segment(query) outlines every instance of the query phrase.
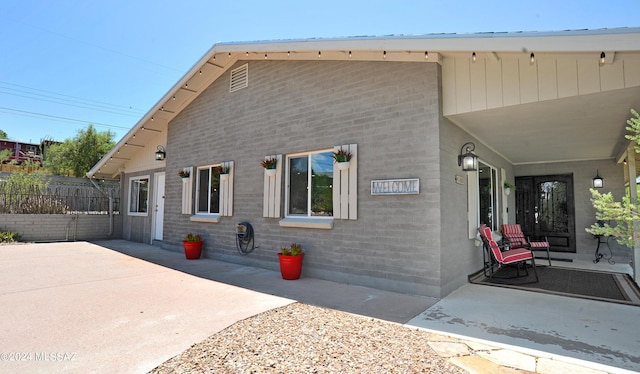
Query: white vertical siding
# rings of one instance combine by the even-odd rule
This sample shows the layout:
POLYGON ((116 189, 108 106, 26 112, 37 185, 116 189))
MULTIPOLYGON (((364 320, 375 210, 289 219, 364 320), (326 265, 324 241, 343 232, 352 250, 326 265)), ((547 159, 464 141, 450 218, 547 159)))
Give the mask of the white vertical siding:
POLYGON ((235 162, 231 161, 221 163, 222 167, 229 167, 230 169, 228 178, 224 180, 221 177, 220 182, 220 216, 233 216, 233 195, 234 187, 233 183, 234 169, 234 163, 235 162))
POLYGON ((504 106, 515 105, 520 104, 520 96, 519 79, 520 77, 518 59, 506 59, 502 61, 503 70, 503 100, 504 106))
POLYGON ((616 53, 612 61, 602 64, 594 56, 564 54, 550 55, 539 54, 532 65, 528 55, 504 54, 497 60, 478 57, 477 62, 472 62, 468 56, 446 57, 442 64, 443 87, 443 107, 445 115, 469 112, 575 96, 640 86, 640 54, 616 53))
POLYGON ((536 61, 537 67, 537 73, 539 96, 539 101, 557 99, 558 97, 558 76, 556 60, 550 59, 548 60, 540 59, 536 61))
POLYGON ((283 167, 282 162, 283 158, 281 154, 264 157, 266 159, 273 158, 277 159, 276 173, 273 177, 266 174, 266 168, 264 172, 263 210, 263 217, 276 218, 281 218, 281 211, 280 207, 281 203, 282 179, 282 175, 283 167))
POLYGON ((538 64, 530 64, 530 58, 518 58, 520 93, 520 103, 530 103, 539 101, 538 71, 538 64))
POLYGON ((333 173, 333 217, 337 219, 346 219, 357 220, 357 144, 349 144, 334 147, 334 151, 337 151, 341 148, 351 153, 352 155, 350 162, 349 168, 345 170, 340 170, 334 166, 333 173))
POLYGON ((470 60, 466 59, 454 59, 455 67, 455 77, 456 103, 457 103, 456 107, 458 112, 467 112, 471 111, 471 93, 470 60))
POLYGON ((485 69, 485 60, 482 60, 475 63, 470 64, 470 84, 471 92, 470 96, 471 102, 471 111, 487 109, 487 90, 486 83, 487 75, 485 69))
POLYGON ((486 79, 487 91, 486 89, 487 97, 486 96, 487 103, 487 109, 497 108, 503 106, 503 93, 502 70, 502 64, 498 61, 487 60, 486 65, 486 79))
POLYGON ((189 177, 185 178, 182 178, 182 199, 181 210, 182 214, 192 214, 193 200, 192 196, 194 175, 193 167, 186 167, 182 170, 189 173, 189 177))

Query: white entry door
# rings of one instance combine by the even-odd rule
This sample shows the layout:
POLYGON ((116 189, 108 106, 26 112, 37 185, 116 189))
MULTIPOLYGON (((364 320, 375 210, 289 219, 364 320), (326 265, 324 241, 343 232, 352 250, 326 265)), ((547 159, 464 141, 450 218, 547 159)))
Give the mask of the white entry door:
POLYGON ((163 228, 164 206, 165 184, 165 173, 156 173, 154 182, 155 188, 154 207, 154 231, 152 237, 156 240, 163 240, 163 228))

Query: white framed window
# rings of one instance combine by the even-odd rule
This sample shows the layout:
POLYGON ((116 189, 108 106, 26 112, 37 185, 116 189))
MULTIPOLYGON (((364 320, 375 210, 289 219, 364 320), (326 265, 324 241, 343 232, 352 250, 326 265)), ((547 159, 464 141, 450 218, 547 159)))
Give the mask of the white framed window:
POLYGON ((478 200, 479 204, 478 209, 478 219, 479 225, 484 224, 491 227, 492 231, 498 231, 500 228, 500 222, 501 210, 499 204, 499 192, 501 191, 499 183, 500 178, 496 168, 480 161, 478 167, 478 200))
POLYGON ((284 189, 284 203, 282 207, 284 212, 284 218, 279 221, 280 227, 294 227, 328 229, 332 229, 334 220, 357 220, 357 144, 347 144, 328 149, 285 155, 273 155, 268 158, 276 157, 278 161, 275 176, 269 176, 265 172, 264 183, 264 217, 280 218, 280 191, 284 189), (334 163, 333 153, 340 150, 347 151, 352 155, 349 163, 340 167, 334 163))
POLYGON ((299 217, 333 217, 333 170, 334 164, 332 156, 332 149, 291 155, 286 157, 286 178, 287 184, 285 202, 285 215, 299 217))
POLYGON ((148 215, 149 182, 149 175, 144 176, 139 176, 130 178, 129 189, 129 206, 128 215, 137 215, 144 216, 148 215))
POLYGON ((220 165, 210 165, 206 166, 201 166, 197 168, 196 185, 196 201, 195 205, 196 209, 196 214, 201 215, 211 215, 220 213, 220 165))
POLYGON ((468 205, 469 239, 477 237, 477 228, 482 224, 486 224, 493 231, 499 231, 500 227, 501 219, 503 213, 500 207, 501 179, 498 169, 480 160, 478 163, 478 171, 468 173, 468 205))
POLYGON ((217 164, 196 167, 196 180, 195 215, 190 218, 191 221, 218 223, 221 216, 233 216, 233 177, 235 173, 233 160, 217 164))

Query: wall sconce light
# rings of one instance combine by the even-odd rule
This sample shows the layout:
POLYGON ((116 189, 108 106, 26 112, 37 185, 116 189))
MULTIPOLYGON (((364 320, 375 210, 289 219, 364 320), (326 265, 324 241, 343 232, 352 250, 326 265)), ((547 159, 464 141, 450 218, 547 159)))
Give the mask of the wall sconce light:
POLYGON ((157 147, 157 151, 155 153, 155 158, 157 161, 161 161, 165 160, 166 156, 166 152, 163 146, 162 145, 158 145, 157 147))
POLYGON ((603 65, 605 63, 606 59, 606 55, 604 51, 602 51, 600 55, 600 64, 603 65))
POLYGON ((461 166, 463 171, 474 171, 478 169, 478 162, 477 155, 472 153, 475 149, 475 144, 471 142, 466 142, 461 148, 460 153, 458 156, 458 165, 461 166), (463 151, 465 152, 463 155, 463 151))
POLYGON ((604 184, 604 180, 603 178, 599 176, 599 173, 597 169, 596 177, 593 178, 592 182, 593 188, 603 188, 604 184))

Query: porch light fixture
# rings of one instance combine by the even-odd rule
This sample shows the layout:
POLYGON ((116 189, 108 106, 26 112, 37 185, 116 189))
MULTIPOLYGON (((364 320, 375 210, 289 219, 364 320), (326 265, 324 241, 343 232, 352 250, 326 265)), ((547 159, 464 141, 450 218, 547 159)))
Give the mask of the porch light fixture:
POLYGON ((466 142, 461 148, 460 153, 458 156, 458 165, 461 166, 463 171, 476 171, 478 168, 478 161, 477 156, 473 152, 475 149, 475 144, 471 142, 466 142), (465 152, 463 155, 463 151, 465 152))
POLYGON ((158 145, 157 147, 157 151, 155 153, 155 158, 157 161, 161 161, 165 160, 166 156, 166 152, 163 146, 162 145, 158 145))
POLYGON ((603 188, 604 184, 604 180, 603 178, 599 176, 599 173, 597 169, 596 177, 593 178, 592 182, 593 188, 603 188))
POLYGON ((600 55, 600 64, 604 64, 605 63, 606 55, 604 51, 602 51, 600 55))
POLYGON ((472 54, 472 62, 475 63, 477 58, 477 56, 475 50, 472 54))

